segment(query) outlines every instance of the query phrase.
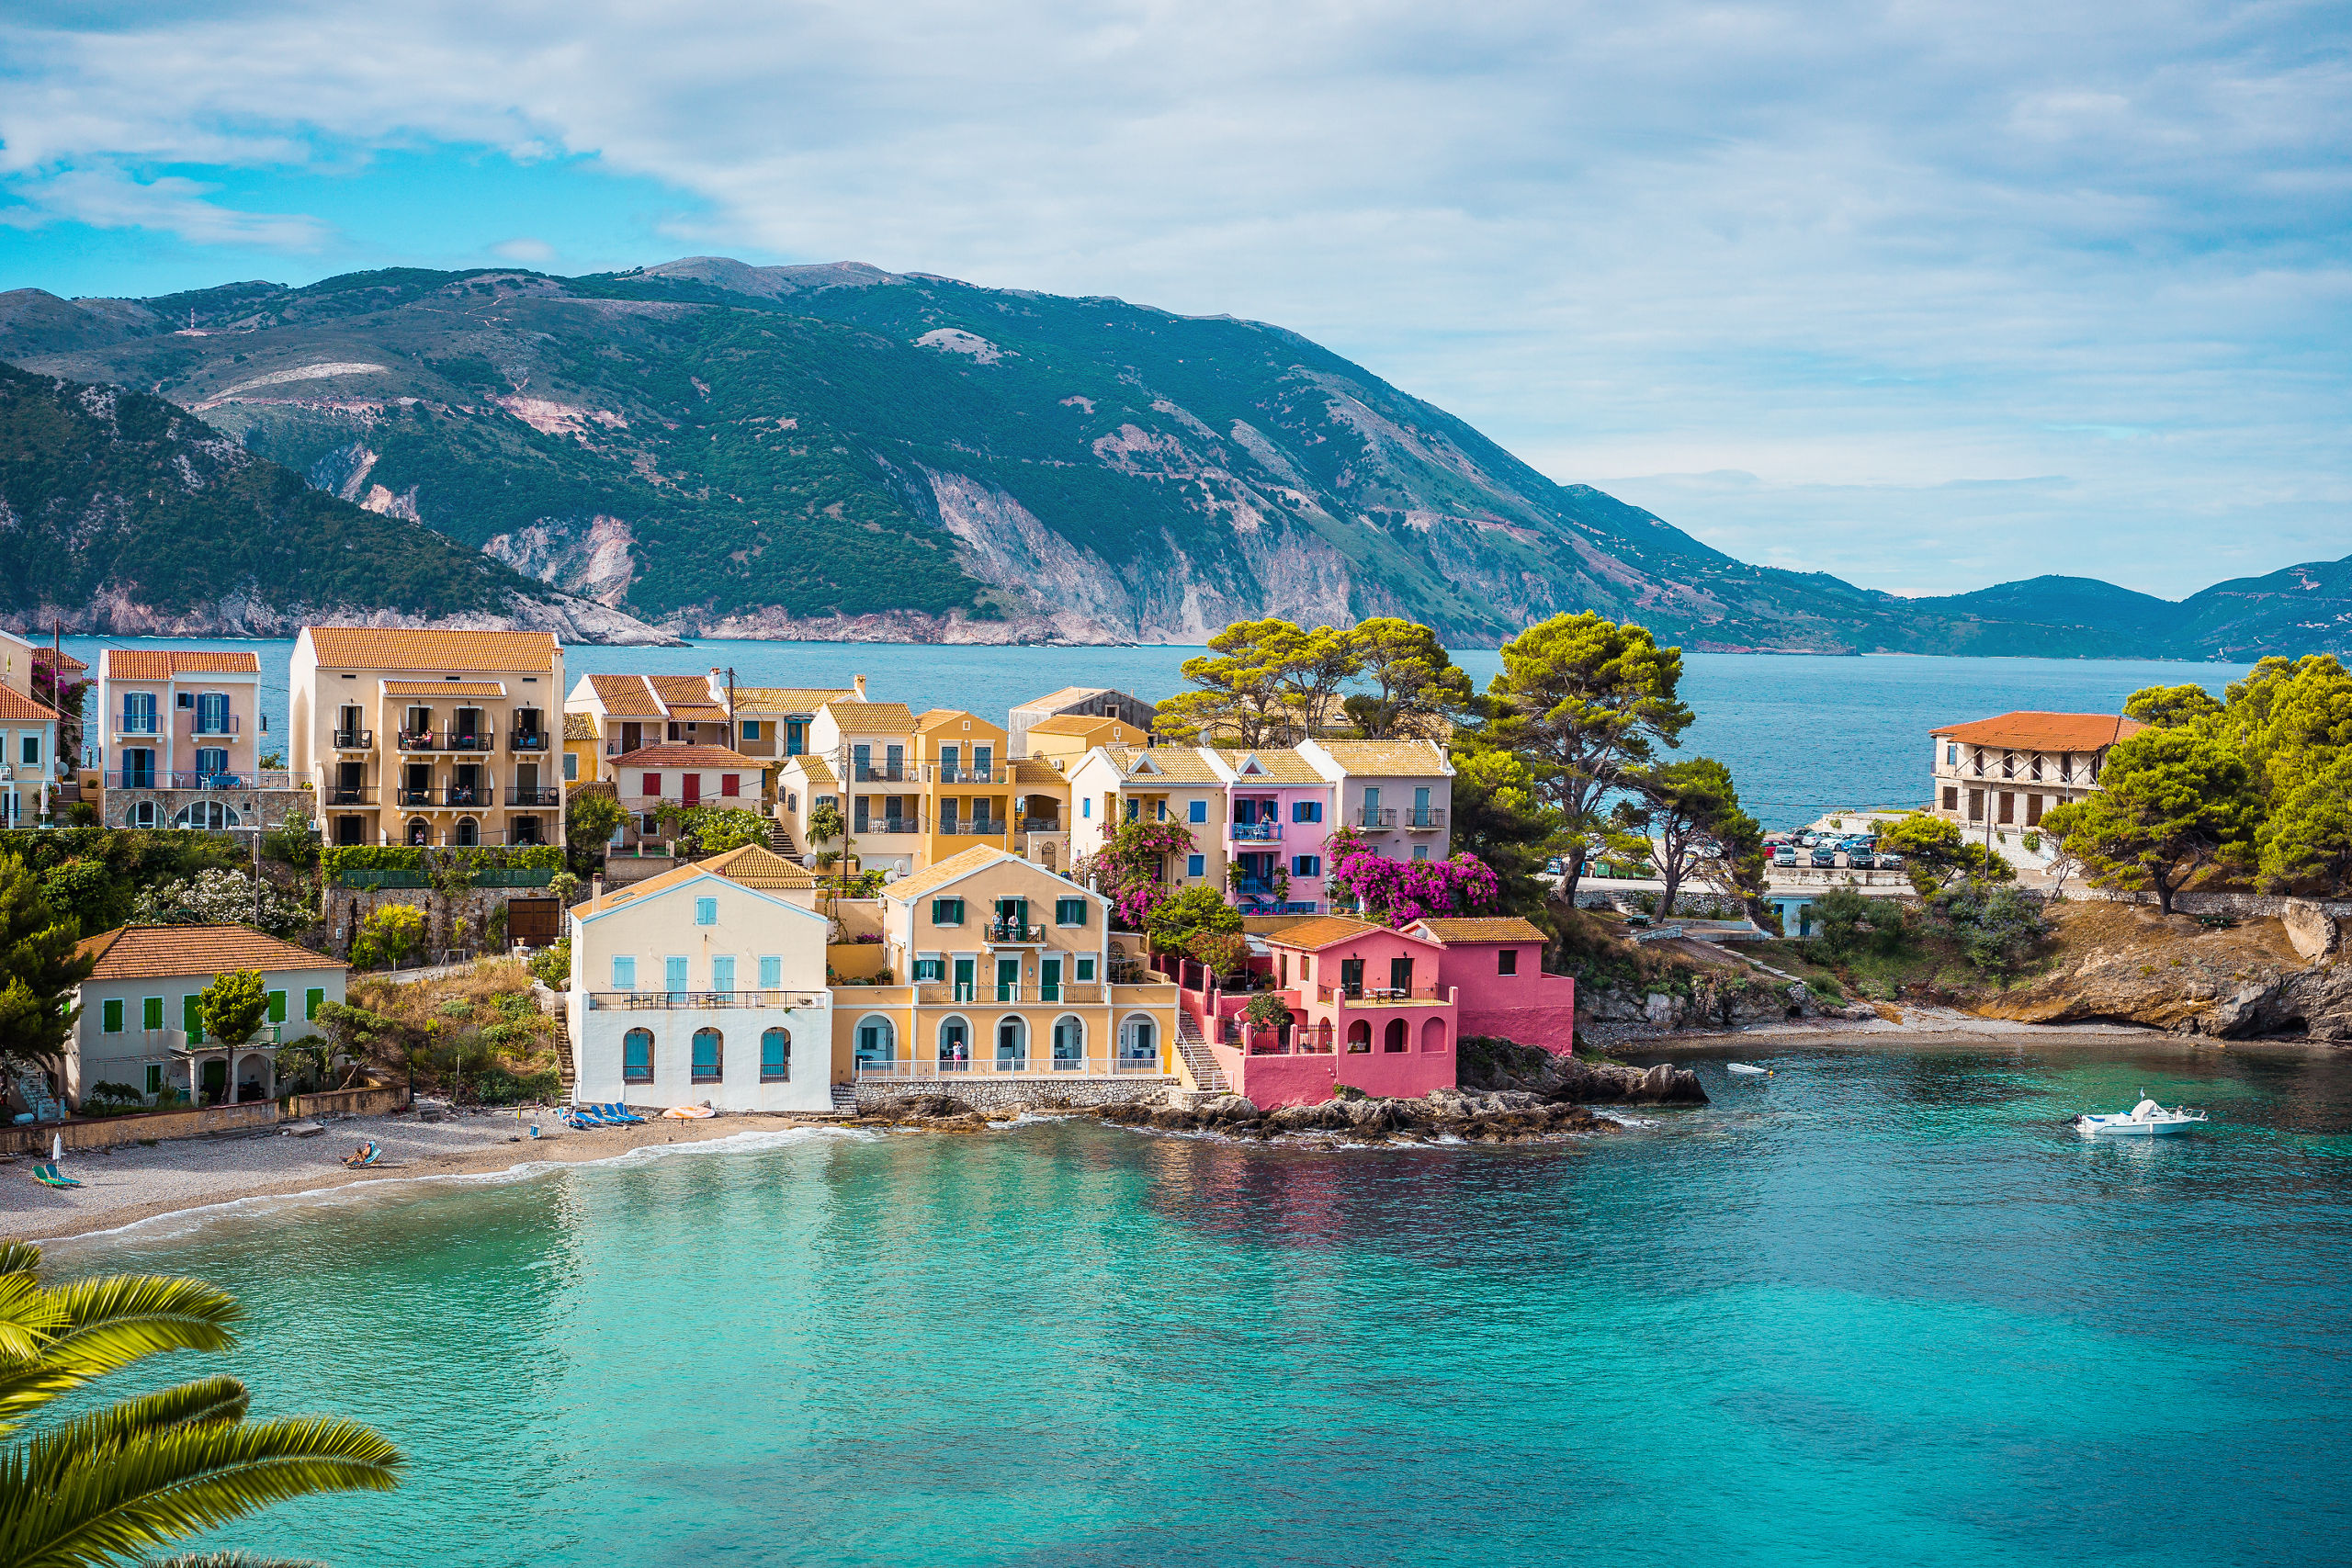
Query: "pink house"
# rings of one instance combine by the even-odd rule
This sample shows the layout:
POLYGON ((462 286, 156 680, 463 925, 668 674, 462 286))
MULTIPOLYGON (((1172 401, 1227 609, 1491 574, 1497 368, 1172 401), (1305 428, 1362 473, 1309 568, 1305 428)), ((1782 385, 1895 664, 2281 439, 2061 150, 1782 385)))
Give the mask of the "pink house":
POLYGON ((1282 1032, 1253 1031, 1238 1015, 1250 996, 1216 990, 1204 977, 1182 990, 1183 1004, 1199 1021, 1232 1089, 1263 1107, 1322 1102, 1347 1085, 1373 1096, 1415 1098, 1455 1083, 1456 997, 1437 975, 1445 949, 1434 940, 1350 919, 1330 917, 1306 920, 1264 938, 1273 960, 1272 984, 1293 1018, 1282 1032))
POLYGON ((1438 984, 1457 992, 1460 1033, 1505 1038, 1520 1045, 1537 1046, 1561 1057, 1572 1055, 1574 1040, 1575 979, 1542 972, 1545 933, 1523 918, 1428 918, 1410 923, 1407 931, 1440 946, 1434 975, 1438 984))

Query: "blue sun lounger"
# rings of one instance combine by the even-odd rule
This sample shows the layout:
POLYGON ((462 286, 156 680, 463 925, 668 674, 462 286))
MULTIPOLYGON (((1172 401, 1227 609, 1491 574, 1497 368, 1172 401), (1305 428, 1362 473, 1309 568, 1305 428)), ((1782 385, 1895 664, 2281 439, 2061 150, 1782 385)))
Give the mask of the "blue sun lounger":
POLYGON ((71 1189, 82 1187, 84 1183, 78 1179, 65 1177, 54 1163, 44 1163, 34 1167, 31 1173, 36 1180, 44 1186, 58 1189, 71 1189))
POLYGON ((643 1124, 647 1119, 631 1112, 622 1102, 612 1102, 594 1108, 599 1114, 614 1124, 643 1124))

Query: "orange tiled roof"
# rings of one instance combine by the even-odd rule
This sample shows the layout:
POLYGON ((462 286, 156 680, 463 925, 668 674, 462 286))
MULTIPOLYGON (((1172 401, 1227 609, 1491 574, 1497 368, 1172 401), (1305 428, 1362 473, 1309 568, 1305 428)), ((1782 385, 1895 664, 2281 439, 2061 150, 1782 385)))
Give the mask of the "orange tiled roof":
POLYGON ((760 772, 763 762, 721 746, 676 742, 663 742, 643 747, 614 759, 611 765, 616 768, 727 768, 760 772))
POLYGON ((841 729, 850 733, 900 733, 911 731, 915 727, 915 716, 903 702, 865 703, 835 700, 824 705, 841 729))
POLYGON ((1216 749, 1215 753, 1236 775, 1237 786, 1293 784, 1321 785, 1328 783, 1317 770, 1294 749, 1267 748, 1252 751, 1235 749, 1216 749), (1254 773, 1243 773, 1245 763, 1253 763, 1261 771, 1254 773))
POLYGON ((1426 918, 1411 923, 1408 930, 1421 931, 1442 943, 1506 942, 1544 942, 1547 940, 1542 930, 1521 917, 1468 917, 1464 918, 1426 918))
POLYGON ((1325 917, 1303 922, 1266 935, 1262 940, 1272 944, 1315 952, 1345 942, 1357 940, 1369 933, 1385 931, 1385 928, 1368 922, 1343 917, 1325 917))
POLYGON ((1081 715, 1057 715, 1033 723, 1027 727, 1026 733, 1032 735, 1065 735, 1083 737, 1108 727, 1125 729, 1137 734, 1144 733, 1136 727, 1112 716, 1081 715))
MULTIPOLYGON (((52 664, 62 673, 77 673, 86 671, 90 666, 70 654, 59 649, 35 647, 33 657, 37 663, 52 664)), ((254 667, 257 671, 257 656, 254 667)))
POLYGON ((1450 770, 1442 749, 1425 739, 1402 739, 1390 740, 1327 739, 1315 743, 1351 775, 1444 776, 1450 770))
POLYGON ((108 649, 101 651, 105 675, 113 680, 168 680, 176 674, 198 672, 258 673, 257 654, 232 650, 205 650, 108 649))
POLYGON ((107 980, 207 976, 238 970, 344 969, 344 962, 278 940, 243 925, 123 926, 81 942, 76 954, 96 958, 90 979, 107 980))
POLYGON ((560 646, 553 633, 376 627, 310 626, 303 628, 321 667, 390 670, 455 671, 547 671, 552 668, 560 646))
POLYGON ((673 712, 682 707, 701 708, 723 714, 723 706, 713 702, 707 679, 701 676, 651 675, 644 678, 660 700, 673 712))
POLYGON ((589 672, 584 676, 595 696, 607 712, 635 715, 656 715, 663 711, 658 699, 643 676, 589 672))
POLYGON ((751 844, 668 871, 592 900, 579 910, 583 914, 599 913, 684 884, 704 874, 718 875, 743 886, 768 891, 810 888, 816 886, 816 878, 805 869, 783 859, 761 845, 751 844))
POLYGON ((567 712, 564 716, 564 740, 569 741, 592 741, 598 739, 594 715, 567 712))
POLYGON ((56 709, 4 686, 0 686, 0 720, 36 723, 58 721, 61 716, 56 709))
POLYGON ((739 714, 799 713, 811 714, 827 702, 850 699, 854 695, 853 688, 786 688, 738 686, 734 694, 739 714))
POLYGON ((928 733, 967 721, 975 735, 984 734, 1001 739, 1005 735, 1002 729, 966 710, 933 708, 915 716, 914 728, 919 732, 928 733))
POLYGON ((1965 744, 2045 752, 2096 751, 2147 728, 2141 722, 2115 716, 2020 711, 1963 724, 1945 727, 1931 731, 1932 736, 1965 744))
POLYGON ((423 681, 387 680, 381 682, 384 693, 389 695, 415 696, 439 695, 503 698, 507 694, 503 683, 494 682, 423 681))

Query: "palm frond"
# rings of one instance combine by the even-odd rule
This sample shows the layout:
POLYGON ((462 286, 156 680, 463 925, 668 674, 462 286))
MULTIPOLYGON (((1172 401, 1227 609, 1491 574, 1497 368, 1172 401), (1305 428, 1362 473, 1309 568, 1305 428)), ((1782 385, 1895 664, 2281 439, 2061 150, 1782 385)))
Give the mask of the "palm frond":
POLYGON ((0 1562, 14 1568, 80 1568, 132 1557, 175 1539, 214 1529, 273 1504, 323 1492, 394 1489, 405 1459, 392 1444, 368 1427, 339 1419, 306 1417, 241 1423, 204 1422, 132 1438, 114 1447, 52 1457, 43 1437, 0 1455, 0 1562), (38 1484, 36 1477, 54 1477, 51 1485, 38 1484))
POLYGON ((217 1376, 171 1387, 154 1393, 122 1402, 44 1430, 27 1450, 30 1457, 29 1482, 38 1488, 54 1486, 62 1468, 87 1456, 107 1451, 135 1438, 197 1423, 241 1421, 246 1415, 251 1398, 243 1384, 234 1378, 217 1376))
POLYGON ((32 1274, 37 1269, 43 1255, 38 1244, 10 1238, 0 1242, 0 1274, 32 1274))
POLYGON ((156 1559, 141 1564, 140 1568, 326 1568, 325 1564, 310 1560, 263 1559, 234 1551, 176 1555, 168 1559, 156 1559))
MULTIPOLYGON (((82 1281, 40 1292, 40 1302, 24 1306, 25 1321, 51 1323, 36 1356, 0 1359, 0 1434, 17 1427, 42 1404, 95 1379, 154 1354, 178 1349, 220 1350, 234 1343, 229 1325, 242 1318, 242 1310, 232 1297, 199 1281, 160 1276, 121 1276, 82 1281)), ((0 1313, 6 1313, 8 1287, 22 1276, 0 1276, 0 1313)))

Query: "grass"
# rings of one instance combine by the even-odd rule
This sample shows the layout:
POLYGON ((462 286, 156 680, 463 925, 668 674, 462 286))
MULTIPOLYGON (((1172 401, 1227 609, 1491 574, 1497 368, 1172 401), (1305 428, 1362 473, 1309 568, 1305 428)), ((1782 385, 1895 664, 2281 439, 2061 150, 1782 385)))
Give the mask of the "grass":
POLYGON ((460 1089, 465 1098, 491 1104, 551 1099, 559 1089, 558 1067, 553 1048, 555 1020, 538 1010, 530 988, 530 973, 520 961, 485 959, 452 975, 401 985, 372 976, 355 984, 352 1004, 394 1020, 406 1038, 426 1042, 417 1064, 419 1086, 430 1091, 460 1089))

